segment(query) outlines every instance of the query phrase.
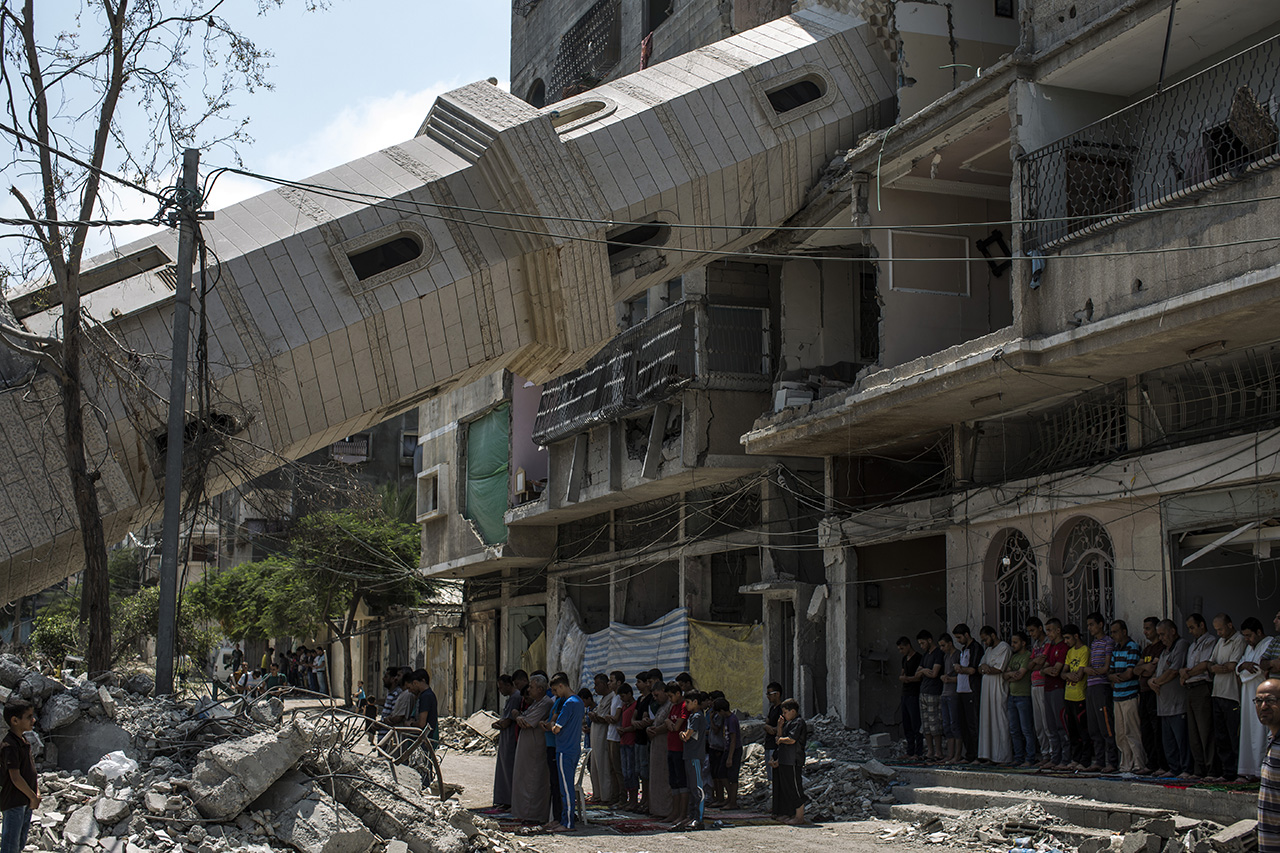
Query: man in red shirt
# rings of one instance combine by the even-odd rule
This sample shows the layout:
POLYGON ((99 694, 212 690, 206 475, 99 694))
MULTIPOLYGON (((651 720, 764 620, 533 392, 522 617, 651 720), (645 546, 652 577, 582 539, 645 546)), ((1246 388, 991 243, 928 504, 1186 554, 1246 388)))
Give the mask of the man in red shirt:
POLYGON ((1050 743, 1050 755, 1045 757, 1050 768, 1060 769, 1071 763, 1070 752, 1064 717, 1065 707, 1065 682, 1061 675, 1065 664, 1067 648, 1062 636, 1062 622, 1055 617, 1045 622, 1046 644, 1044 648, 1045 662, 1041 670, 1044 682, 1046 732, 1050 743))
POLYGON ((672 812, 667 818, 667 822, 674 824, 684 820, 688 808, 689 792, 683 754, 685 741, 679 735, 687 727, 688 714, 681 685, 673 681, 667 684, 666 688, 672 707, 665 725, 668 731, 667 740, 668 776, 672 799, 672 812))

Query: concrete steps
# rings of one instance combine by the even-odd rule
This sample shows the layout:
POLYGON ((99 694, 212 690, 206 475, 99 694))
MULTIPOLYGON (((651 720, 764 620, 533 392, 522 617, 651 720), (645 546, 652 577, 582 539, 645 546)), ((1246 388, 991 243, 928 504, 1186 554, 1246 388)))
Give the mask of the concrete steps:
POLYGON ((1140 821, 1167 815, 1167 810, 1094 800, 1074 799, 1046 794, 1029 797, 1024 793, 991 791, 949 786, 922 786, 896 789, 899 800, 910 804, 940 806, 959 811, 1016 806, 1031 800, 1044 809, 1046 813, 1069 824, 1111 832, 1124 832, 1140 821))
POLYGON ((964 810, 1014 805, 1033 799, 1049 813, 1077 826, 1123 832, 1141 820, 1168 814, 1227 825, 1256 816, 1256 793, 1167 787, 1158 783, 1103 779, 1093 776, 1055 776, 1023 773, 907 767, 896 767, 898 778, 906 784, 893 789, 900 803, 936 806, 964 810))

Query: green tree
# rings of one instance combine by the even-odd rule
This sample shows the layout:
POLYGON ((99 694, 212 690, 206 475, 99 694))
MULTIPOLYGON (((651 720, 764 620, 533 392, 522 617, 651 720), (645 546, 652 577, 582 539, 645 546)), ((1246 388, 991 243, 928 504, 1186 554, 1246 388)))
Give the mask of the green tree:
POLYGON ((344 649, 343 695, 352 696, 353 665, 351 643, 357 612, 362 602, 375 611, 394 605, 415 605, 432 586, 421 577, 418 568, 421 552, 420 527, 379 512, 349 509, 311 514, 299 520, 290 537, 290 549, 297 566, 308 576, 319 603, 319 612, 330 631, 338 637, 344 649))
POLYGON ((187 596, 200 603, 228 637, 235 640, 272 638, 286 636, 310 636, 320 628, 319 603, 316 598, 314 586, 307 575, 298 571, 290 558, 277 556, 258 562, 244 563, 205 577, 188 591, 187 596))
POLYGON ((362 603, 375 612, 393 605, 412 606, 429 593, 433 585, 422 579, 417 569, 421 550, 419 526, 385 514, 383 507, 395 508, 393 500, 378 507, 314 512, 301 518, 292 526, 287 555, 240 565, 203 578, 189 592, 232 639, 265 639, 286 636, 309 636, 326 627, 342 644, 344 652, 343 693, 350 698, 353 675, 351 641, 356 625, 356 616, 362 603))
MULTIPOLYGON (((115 628, 113 664, 118 664, 144 640, 155 636, 159 618, 159 586, 150 586, 120 600, 113 614, 115 628)), ((182 600, 177 616, 175 655, 188 658, 196 669, 203 671, 218 638, 216 632, 207 627, 209 617, 201 601, 187 594, 182 600)))

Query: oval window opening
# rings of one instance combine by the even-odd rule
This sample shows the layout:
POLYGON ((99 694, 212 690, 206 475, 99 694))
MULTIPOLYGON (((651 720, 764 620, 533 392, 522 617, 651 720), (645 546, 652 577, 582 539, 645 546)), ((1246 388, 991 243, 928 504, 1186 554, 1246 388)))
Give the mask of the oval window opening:
POLYGON ((607 105, 604 101, 592 100, 578 103, 551 113, 552 126, 558 128, 579 120, 605 109, 607 105))
POLYGON ((421 256, 423 246, 416 240, 407 236, 402 236, 355 253, 349 254, 348 259, 358 280, 363 281, 407 263, 421 256))
POLYGON ((777 113, 782 114, 790 111, 819 99, 825 94, 825 85, 819 80, 807 77, 780 88, 767 92, 766 95, 771 105, 777 113))
POLYGON ((531 87, 525 100, 534 107, 540 109, 546 106, 546 91, 544 82, 540 79, 536 79, 531 87))
POLYGON ((608 245, 607 253, 611 260, 621 253, 631 249, 658 244, 664 241, 666 233, 669 229, 666 223, 656 221, 628 227, 621 231, 612 233, 607 237, 608 245))

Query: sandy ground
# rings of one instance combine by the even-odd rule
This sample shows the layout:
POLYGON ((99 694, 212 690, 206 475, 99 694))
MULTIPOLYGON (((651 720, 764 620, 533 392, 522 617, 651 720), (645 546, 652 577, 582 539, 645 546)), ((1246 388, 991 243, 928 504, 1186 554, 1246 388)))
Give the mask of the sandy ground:
MULTIPOLYGON (((786 851, 790 853, 830 853, 834 849, 845 851, 921 851, 928 847, 934 853, 939 849, 928 845, 879 840, 879 834, 899 824, 876 820, 795 827, 779 825, 733 827, 692 833, 680 832, 622 834, 606 827, 589 825, 574 833, 523 837, 535 849, 549 853, 711 853, 729 853, 733 851, 786 851)), ((490 806, 495 757, 449 752, 441 763, 445 782, 461 784, 466 788, 460 796, 461 804, 473 808, 490 806)))

